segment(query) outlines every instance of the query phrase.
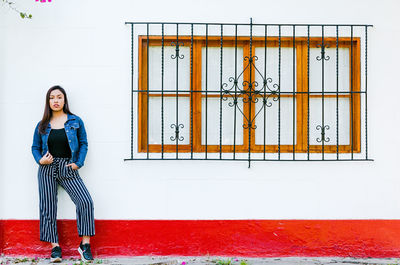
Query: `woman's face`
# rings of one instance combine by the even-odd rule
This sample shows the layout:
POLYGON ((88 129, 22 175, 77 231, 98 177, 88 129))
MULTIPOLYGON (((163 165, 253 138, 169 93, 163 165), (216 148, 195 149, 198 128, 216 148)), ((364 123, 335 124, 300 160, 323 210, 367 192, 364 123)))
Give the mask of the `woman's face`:
POLYGON ((64 106, 64 96, 62 92, 60 90, 56 89, 57 90, 53 90, 50 94, 49 104, 51 109, 54 111, 62 111, 64 106))

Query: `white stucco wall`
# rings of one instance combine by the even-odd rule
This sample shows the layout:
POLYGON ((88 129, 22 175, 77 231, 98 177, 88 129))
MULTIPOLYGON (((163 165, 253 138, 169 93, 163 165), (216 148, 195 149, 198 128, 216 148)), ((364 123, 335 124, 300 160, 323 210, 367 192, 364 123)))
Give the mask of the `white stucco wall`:
MULTIPOLYGON (((71 110, 84 120, 89 139, 89 150, 85 164, 80 172, 95 202, 95 215, 97 219, 357 219, 400 218, 400 183, 398 166, 400 139, 397 135, 400 130, 398 70, 400 34, 398 12, 400 5, 396 0, 368 1, 350 1, 340 0, 333 2, 284 0, 280 1, 174 1, 126 1, 54 0, 50 3, 42 3, 31 0, 19 0, 16 7, 33 15, 33 20, 23 20, 14 12, 5 6, 0 7, 0 219, 38 219, 37 165, 30 152, 34 127, 41 117, 47 89, 56 84, 63 86, 68 94, 71 110), (357 23, 375 25, 369 30, 368 77, 368 99, 369 153, 374 162, 254 162, 249 170, 246 162, 178 161, 122 161, 130 156, 130 26, 124 25, 124 21, 236 22, 248 23, 251 16, 255 23, 357 23)), ((59 189, 59 218, 75 219, 74 206, 65 191, 59 189)))

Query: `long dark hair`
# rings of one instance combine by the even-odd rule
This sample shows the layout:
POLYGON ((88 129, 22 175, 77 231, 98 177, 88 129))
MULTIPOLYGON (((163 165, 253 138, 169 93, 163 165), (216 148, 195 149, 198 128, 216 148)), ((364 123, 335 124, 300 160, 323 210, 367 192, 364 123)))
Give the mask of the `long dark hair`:
POLYGON ((60 86, 57 85, 52 87, 47 91, 46 98, 45 107, 43 116, 39 126, 39 130, 40 134, 45 134, 45 131, 49 123, 52 116, 52 110, 50 107, 49 101, 50 99, 50 95, 53 90, 59 90, 63 93, 64 97, 64 101, 63 112, 67 114, 73 114, 69 109, 69 107, 66 93, 64 89, 60 86))

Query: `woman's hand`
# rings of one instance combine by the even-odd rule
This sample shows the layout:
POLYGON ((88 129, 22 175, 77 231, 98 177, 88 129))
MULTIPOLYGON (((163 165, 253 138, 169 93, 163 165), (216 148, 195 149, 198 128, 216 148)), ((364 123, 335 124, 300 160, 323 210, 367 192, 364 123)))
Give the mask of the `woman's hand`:
POLYGON ((40 164, 43 165, 51 164, 53 161, 53 157, 47 150, 47 152, 39 161, 40 164))
POLYGON ((70 163, 72 164, 68 164, 65 166, 70 166, 71 168, 75 170, 79 169, 79 167, 74 163, 70 163))

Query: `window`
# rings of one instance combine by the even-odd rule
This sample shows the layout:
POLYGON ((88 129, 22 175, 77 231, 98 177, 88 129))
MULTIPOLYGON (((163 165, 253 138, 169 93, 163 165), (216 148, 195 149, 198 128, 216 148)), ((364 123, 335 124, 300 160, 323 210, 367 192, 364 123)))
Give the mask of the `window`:
POLYGON ((343 37, 339 38, 331 37, 263 37, 223 36, 178 36, 178 42, 176 36, 142 36, 139 39, 138 145, 138 152, 236 152, 303 153, 307 152, 322 153, 354 153, 361 152, 360 59, 360 38, 343 37))

